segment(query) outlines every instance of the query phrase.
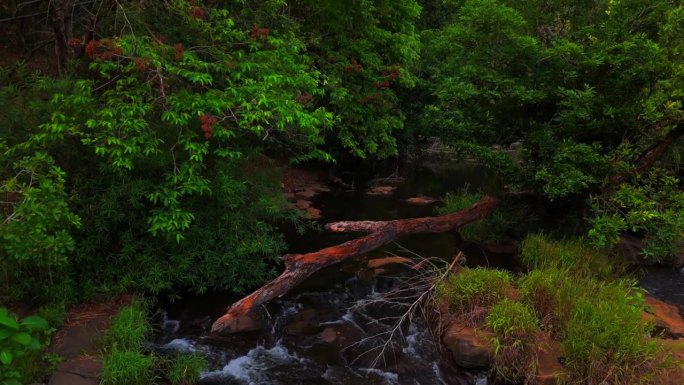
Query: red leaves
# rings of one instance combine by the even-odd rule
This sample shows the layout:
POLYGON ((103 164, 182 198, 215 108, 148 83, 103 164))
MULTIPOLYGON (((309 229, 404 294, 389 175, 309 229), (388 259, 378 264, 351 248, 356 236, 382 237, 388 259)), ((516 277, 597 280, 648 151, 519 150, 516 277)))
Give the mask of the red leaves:
POLYGON ((112 40, 90 40, 85 47, 85 52, 91 59, 96 60, 111 60, 116 56, 121 55, 122 51, 120 47, 116 46, 112 40))
POLYGON ((178 43, 174 45, 175 57, 176 60, 180 60, 182 58, 184 51, 184 47, 182 43, 178 43))
POLYGON ((349 73, 353 72, 358 73, 362 71, 363 67, 355 60, 357 59, 352 59, 351 64, 346 66, 345 65, 344 71, 345 73, 349 73))
POLYGON ((261 28, 254 26, 251 32, 251 36, 252 40, 258 40, 256 39, 267 40, 268 37, 270 32, 271 31, 267 28, 261 28))
POLYGON ((196 20, 204 18, 205 14, 205 12, 203 8, 196 6, 195 6, 191 8, 190 15, 192 18, 196 20))
POLYGON ((201 128, 204 133, 204 137, 209 140, 213 135, 213 126, 217 123, 218 119, 214 116, 210 114, 204 114, 199 117, 201 124, 201 128))

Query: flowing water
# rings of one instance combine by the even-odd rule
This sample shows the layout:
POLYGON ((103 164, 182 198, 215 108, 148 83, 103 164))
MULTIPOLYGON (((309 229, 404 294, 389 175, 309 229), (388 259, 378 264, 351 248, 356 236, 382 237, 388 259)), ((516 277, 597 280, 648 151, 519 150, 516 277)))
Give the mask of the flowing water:
MULTIPOLYGON (((407 236, 393 244, 363 257, 323 269, 282 299, 274 301, 263 309, 269 325, 263 331, 217 336, 207 333, 208 327, 237 296, 221 293, 202 297, 187 297, 174 303, 164 303, 159 332, 154 342, 156 350, 163 354, 196 353, 204 355, 211 364, 202 374, 200 384, 360 384, 468 384, 479 385, 492 384, 483 373, 468 372, 453 366, 445 354, 433 343, 428 330, 418 317, 400 329, 402 338, 392 339, 383 355, 379 352, 387 339, 382 337, 394 326, 387 317, 396 316, 391 309, 381 306, 358 307, 360 302, 377 298, 398 284, 397 276, 406 275, 407 268, 383 266, 386 271, 381 275, 364 268, 364 259, 401 252, 403 247, 421 255, 450 260, 457 251, 457 241, 452 233, 407 236)), ((356 191, 333 190, 315 198, 315 204, 323 213, 322 223, 338 220, 381 220, 434 215, 434 205, 417 206, 406 203, 406 198, 418 195, 440 197, 447 191, 453 191, 466 185, 485 191, 497 191, 500 187, 479 165, 457 164, 445 168, 417 167, 404 174, 405 179, 391 196, 368 196, 363 193, 362 181, 355 181, 356 191)), ((355 235, 312 232, 302 235, 284 228, 290 253, 310 252, 351 239, 355 235)), ((512 261, 489 260, 475 255, 468 257, 467 264, 511 267, 512 261)))

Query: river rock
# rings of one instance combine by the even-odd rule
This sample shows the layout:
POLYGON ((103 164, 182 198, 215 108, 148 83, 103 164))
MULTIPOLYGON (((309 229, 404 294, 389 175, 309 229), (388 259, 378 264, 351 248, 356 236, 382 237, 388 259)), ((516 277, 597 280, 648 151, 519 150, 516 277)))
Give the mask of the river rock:
POLYGON ((643 318, 653 321, 657 327, 664 329, 672 336, 684 337, 684 320, 679 312, 679 310, 676 306, 658 299, 650 295, 645 295, 645 302, 648 308, 643 318))
POLYGON ((415 205, 426 205, 435 203, 437 200, 433 198, 425 196, 415 196, 417 197, 412 197, 407 199, 406 202, 407 203, 415 205))
POLYGON ((367 190, 366 194, 368 195, 379 196, 388 196, 392 194, 396 189, 398 187, 394 186, 374 186, 367 190))
POLYGON ((455 362, 458 366, 469 369, 472 368, 485 368, 491 366, 494 358, 494 350, 490 343, 492 336, 490 333, 465 326, 461 324, 453 322, 446 331, 443 337, 443 343, 451 352, 455 362))

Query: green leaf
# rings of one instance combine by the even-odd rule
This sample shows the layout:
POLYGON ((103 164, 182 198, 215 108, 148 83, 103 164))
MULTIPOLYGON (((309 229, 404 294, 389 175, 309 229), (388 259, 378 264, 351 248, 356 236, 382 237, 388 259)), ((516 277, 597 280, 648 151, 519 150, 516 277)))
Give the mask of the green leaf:
POLYGON ((6 351, 2 351, 1 353, 0 351, 0 363, 1 361, 4 365, 8 365, 12 362, 13 358, 12 354, 10 352, 6 351))
POLYGON ((13 336, 12 337, 13 340, 22 345, 27 346, 31 343, 32 338, 30 334, 23 332, 17 334, 13 336))
POLYGON ((40 317, 36 316, 30 316, 25 318, 21 321, 21 325, 26 327, 31 330, 41 330, 45 329, 49 326, 48 325, 46 320, 40 317))
POLYGON ((0 328, 0 341, 4 340, 5 339, 15 333, 13 330, 6 328, 0 328))
POLYGON ((8 327, 15 330, 19 328, 19 324, 17 322, 14 318, 7 314, 0 314, 0 324, 8 327))
POLYGON ((8 379, 3 381, 2 385, 22 385, 18 380, 12 379, 8 379))

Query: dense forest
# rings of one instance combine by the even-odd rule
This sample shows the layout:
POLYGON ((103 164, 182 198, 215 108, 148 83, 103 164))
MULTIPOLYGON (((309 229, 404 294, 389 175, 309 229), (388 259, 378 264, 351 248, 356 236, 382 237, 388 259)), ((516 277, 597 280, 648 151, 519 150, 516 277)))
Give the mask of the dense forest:
MULTIPOLYGON (((492 308, 479 325, 497 335, 493 376, 519 383, 534 383, 530 331, 539 329, 564 345, 568 383, 607 384, 665 383, 659 375, 683 369, 681 360, 642 338, 654 329, 642 322, 643 295, 628 277, 635 264, 684 265, 684 158, 684 3, 677 0, 164 0, 8 0, 0 4, 0 302, 0 382, 9 385, 40 381, 42 362, 59 362, 45 348, 73 305, 134 293, 142 298, 131 305, 144 324, 154 297, 217 292, 247 294, 278 275, 288 248, 280 228, 287 224, 302 232, 323 231, 286 200, 280 183, 287 167, 321 170, 344 185, 353 184, 349 174, 363 168, 377 170, 403 166, 424 156, 426 147, 437 145, 456 158, 483 165, 506 186, 498 198, 507 201, 488 218, 462 231, 480 243, 504 236, 519 245, 526 270, 521 276, 492 269, 467 269, 434 286, 453 314, 473 312, 474 306, 492 308), (638 256, 628 261, 614 253, 626 240, 638 246, 638 256)), ((481 199, 483 191, 453 191, 446 195, 437 215, 462 210, 481 199)), ((134 380, 102 377, 105 384, 149 384, 155 380, 142 374, 134 380)), ((120 342, 119 351, 134 350, 140 362, 155 366, 151 356, 120 342)), ((160 383, 191 384, 195 379, 168 377, 160 383)), ((177 365, 198 366, 195 359, 177 365)))

